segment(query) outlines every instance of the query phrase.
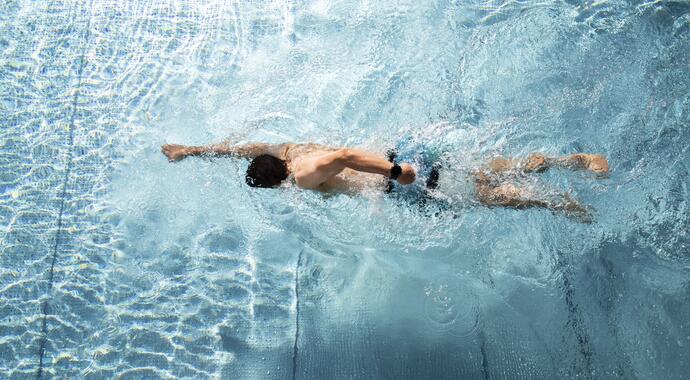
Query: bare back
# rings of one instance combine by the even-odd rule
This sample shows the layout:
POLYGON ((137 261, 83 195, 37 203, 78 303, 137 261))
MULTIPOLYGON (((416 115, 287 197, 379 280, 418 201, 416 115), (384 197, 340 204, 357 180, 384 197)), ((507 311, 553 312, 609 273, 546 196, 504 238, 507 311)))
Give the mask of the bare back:
MULTIPOLYGON (((386 181, 384 177, 375 174, 357 171, 345 167, 343 171, 329 179, 319 186, 316 190, 324 192, 330 192, 357 193, 369 190, 381 190, 385 189, 386 181)), ((311 161, 319 158, 326 154, 336 151, 341 148, 332 147, 311 143, 304 144, 287 144, 282 158, 287 162, 291 172, 298 171, 304 165, 308 165, 311 161)))

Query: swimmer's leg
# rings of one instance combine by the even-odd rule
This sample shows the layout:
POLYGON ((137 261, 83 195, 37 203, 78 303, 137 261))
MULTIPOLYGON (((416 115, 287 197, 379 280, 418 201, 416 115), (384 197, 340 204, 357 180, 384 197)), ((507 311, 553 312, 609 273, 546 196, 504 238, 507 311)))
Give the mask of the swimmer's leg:
POLYGON ((529 173, 533 172, 540 173, 545 171, 554 166, 558 166, 571 169, 583 169, 591 171, 598 174, 605 174, 609 172, 608 162, 605 156, 598 154, 577 153, 557 158, 550 158, 541 153, 533 153, 524 159, 506 159, 501 157, 493 159, 489 163, 489 168, 494 172, 498 172, 507 171, 513 169, 520 169, 525 172, 529 173))
POLYGON ((512 160, 506 159, 502 157, 498 157, 489 161, 488 165, 491 172, 497 173, 507 171, 513 168, 516 163, 512 160))
POLYGON ((546 158, 543 154, 537 153, 533 153, 525 159, 516 158, 508 159, 501 157, 495 158, 488 162, 488 166, 491 172, 498 173, 509 171, 515 169, 520 169, 525 172, 542 172, 548 169, 552 161, 546 158))
POLYGON ((538 198, 524 189, 519 188, 510 183, 502 183, 495 185, 491 184, 488 176, 480 172, 476 174, 475 181, 478 201, 486 206, 493 207, 505 207, 519 209, 534 208, 532 207, 545 208, 554 211, 564 212, 569 217, 574 218, 580 222, 591 223, 593 218, 588 208, 580 204, 567 194, 561 194, 558 198, 563 199, 559 202, 555 202, 538 198))
POLYGON ((600 174, 606 174, 609 170, 608 162, 605 156, 598 154, 592 154, 576 153, 556 159, 554 163, 559 166, 574 169, 585 169, 600 174))

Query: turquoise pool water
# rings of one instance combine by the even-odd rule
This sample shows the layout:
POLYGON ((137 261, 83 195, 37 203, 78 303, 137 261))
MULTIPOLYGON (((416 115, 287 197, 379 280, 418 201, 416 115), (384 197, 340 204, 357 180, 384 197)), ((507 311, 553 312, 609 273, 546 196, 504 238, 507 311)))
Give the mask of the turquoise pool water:
POLYGON ((688 183, 690 154, 690 4, 679 1, 310 1, 152 0, 30 1, 8 0, 0 8, 0 378, 381 379, 448 379, 571 378, 682 379, 690 372, 690 212, 688 183), (172 166, 158 151, 165 142, 200 144, 229 138, 235 141, 312 141, 382 150, 409 136, 452 153, 460 165, 471 168, 493 156, 594 151, 608 155, 613 174, 606 179, 555 170, 535 179, 535 187, 566 189, 596 210, 594 224, 581 224, 543 210, 490 209, 456 198, 452 212, 424 213, 385 197, 326 196, 289 189, 256 191, 242 183, 246 162, 230 160, 188 160, 172 166))

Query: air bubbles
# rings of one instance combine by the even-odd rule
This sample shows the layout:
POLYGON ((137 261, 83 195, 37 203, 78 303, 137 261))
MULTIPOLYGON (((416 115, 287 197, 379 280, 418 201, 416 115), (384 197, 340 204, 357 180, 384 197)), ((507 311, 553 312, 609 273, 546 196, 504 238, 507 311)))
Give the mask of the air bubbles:
POLYGON ((426 296, 424 305, 425 315, 432 329, 437 330, 462 338, 470 336, 476 331, 480 323, 480 315, 475 294, 467 287, 460 283, 462 281, 457 278, 448 278, 441 281, 435 281, 427 285, 424 289, 426 296))
POLYGON ((105 325, 103 330, 106 334, 111 340, 116 338, 121 332, 122 327, 122 323, 119 314, 115 311, 111 311, 105 321, 104 325, 105 325))

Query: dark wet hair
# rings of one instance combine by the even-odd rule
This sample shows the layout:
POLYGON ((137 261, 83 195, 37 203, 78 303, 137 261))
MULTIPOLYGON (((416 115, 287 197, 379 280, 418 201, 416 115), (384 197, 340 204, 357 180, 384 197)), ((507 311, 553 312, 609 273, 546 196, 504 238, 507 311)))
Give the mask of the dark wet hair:
POLYGON ((251 161, 246 173, 245 179, 247 184, 252 187, 270 188, 278 186, 284 180, 288 177, 288 171, 286 162, 270 155, 265 154, 256 157, 251 161))

